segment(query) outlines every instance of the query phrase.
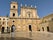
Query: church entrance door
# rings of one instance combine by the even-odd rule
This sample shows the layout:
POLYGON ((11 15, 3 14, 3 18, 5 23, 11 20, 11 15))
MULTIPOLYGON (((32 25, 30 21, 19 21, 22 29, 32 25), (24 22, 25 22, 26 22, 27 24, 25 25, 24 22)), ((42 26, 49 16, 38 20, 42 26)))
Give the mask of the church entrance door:
POLYGON ((29 25, 29 31, 32 31, 31 25, 29 25))
POLYGON ((14 32, 15 30, 15 25, 12 25, 11 30, 11 32, 14 32))
POLYGON ((49 32, 49 27, 47 27, 47 31, 49 32))

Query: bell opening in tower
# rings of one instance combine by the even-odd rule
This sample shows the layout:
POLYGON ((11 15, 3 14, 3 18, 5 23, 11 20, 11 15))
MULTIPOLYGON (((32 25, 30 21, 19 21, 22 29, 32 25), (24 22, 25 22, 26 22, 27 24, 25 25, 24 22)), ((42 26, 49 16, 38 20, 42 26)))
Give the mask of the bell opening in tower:
POLYGON ((13 18, 15 15, 15 13, 13 13, 13 18))
POLYGON ((15 6, 12 7, 15 8, 15 6))

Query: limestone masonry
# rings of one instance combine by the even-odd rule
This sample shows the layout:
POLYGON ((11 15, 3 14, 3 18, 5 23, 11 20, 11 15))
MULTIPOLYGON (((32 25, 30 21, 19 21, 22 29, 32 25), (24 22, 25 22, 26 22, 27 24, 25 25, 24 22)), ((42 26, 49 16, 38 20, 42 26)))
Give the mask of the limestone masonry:
MULTIPOLYGON (((6 30, 10 30, 10 31, 17 31, 18 32, 18 31, 26 31, 26 32, 29 32, 29 31, 46 31, 46 32, 51 30, 53 31, 53 29, 50 29, 51 27, 47 25, 50 23, 48 21, 43 22, 46 19, 48 20, 48 19, 43 17, 43 18, 39 18, 38 14, 37 14, 37 8, 34 7, 29 7, 29 6, 22 6, 20 7, 20 15, 18 16, 18 3, 17 2, 12 2, 10 3, 10 15, 8 17, 0 17, 0 31, 3 31, 6 32, 6 30), (50 28, 49 27, 50 27, 50 28), (4 30, 3 30, 4 29, 4 30)), ((53 16, 52 17, 51 16, 47 18, 50 18, 50 17, 53 18, 53 16)), ((53 22, 50 22, 51 23, 51 26, 53 22)), ((53 15, 53 14, 52 14, 53 15)), ((53 26, 52 26, 53 27, 53 26)))

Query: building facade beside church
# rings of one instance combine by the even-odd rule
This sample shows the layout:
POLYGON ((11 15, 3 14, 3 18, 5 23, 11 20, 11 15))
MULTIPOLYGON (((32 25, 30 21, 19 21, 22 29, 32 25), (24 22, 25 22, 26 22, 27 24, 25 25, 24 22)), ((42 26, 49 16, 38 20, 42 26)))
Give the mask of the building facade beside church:
POLYGON ((39 26, 40 30, 40 31, 49 32, 53 32, 53 14, 51 14, 46 16, 42 18, 41 19, 41 23, 39 23, 39 24, 40 28, 39 26))

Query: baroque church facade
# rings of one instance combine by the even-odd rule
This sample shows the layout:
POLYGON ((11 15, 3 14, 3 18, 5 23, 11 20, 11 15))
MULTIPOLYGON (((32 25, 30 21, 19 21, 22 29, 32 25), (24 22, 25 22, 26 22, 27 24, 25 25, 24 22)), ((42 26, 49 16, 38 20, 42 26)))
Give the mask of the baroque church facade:
POLYGON ((1 29, 6 29, 4 31, 8 29, 9 27, 10 29, 10 30, 14 30, 15 28, 15 31, 28 31, 26 32, 31 31, 37 31, 38 29, 38 25, 40 20, 37 14, 37 9, 34 7, 25 6, 21 6, 20 10, 21 8, 20 13, 19 17, 18 15, 18 3, 16 2, 11 2, 10 5, 10 13, 9 17, 0 17, 1 18, 3 18, 3 20, 1 24, 0 23, 1 29), (14 29, 12 29, 12 28, 13 28, 14 29))
POLYGON ((37 13, 37 9, 32 7, 21 6, 20 15, 18 17, 18 6, 17 2, 12 2, 10 6, 10 11, 9 22, 8 20, 9 24, 8 25, 10 28, 13 24, 14 25, 16 30, 14 31, 37 31, 38 29, 38 27, 37 27, 39 19, 37 13))
POLYGON ((28 6, 24 5, 26 6, 21 6, 20 9, 20 15, 18 15, 18 3, 13 1, 10 3, 10 14, 7 18, 6 16, 4 17, 5 16, 1 17, 0 15, 0 32, 15 32, 13 31, 20 32, 30 32, 28 31, 34 32, 32 31, 36 32, 35 31, 48 32, 53 32, 53 14, 51 14, 40 19, 37 13, 37 8, 35 7, 30 6, 32 7, 28 6))

